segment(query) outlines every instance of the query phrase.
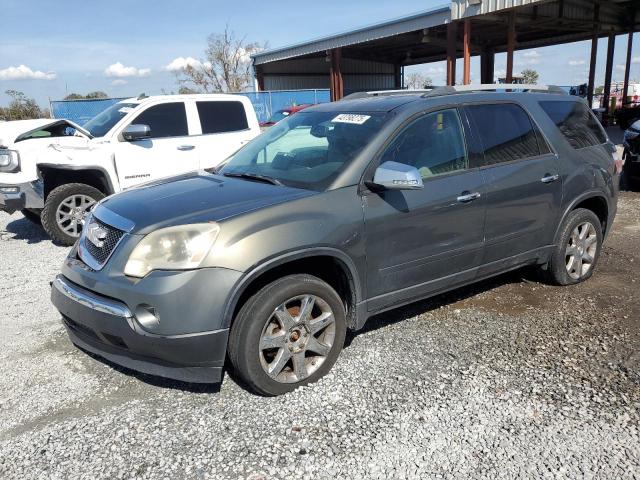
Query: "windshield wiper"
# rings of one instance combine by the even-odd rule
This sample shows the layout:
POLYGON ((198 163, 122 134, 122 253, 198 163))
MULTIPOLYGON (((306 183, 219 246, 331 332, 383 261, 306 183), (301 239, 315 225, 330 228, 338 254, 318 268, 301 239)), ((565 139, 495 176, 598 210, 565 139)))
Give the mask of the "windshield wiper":
POLYGON ((251 180, 260 181, 265 183, 269 183, 273 185, 277 185, 279 186, 284 185, 279 180, 272 177, 267 176, 258 174, 251 173, 231 172, 226 172, 221 175, 228 177, 239 178, 243 178, 251 180))

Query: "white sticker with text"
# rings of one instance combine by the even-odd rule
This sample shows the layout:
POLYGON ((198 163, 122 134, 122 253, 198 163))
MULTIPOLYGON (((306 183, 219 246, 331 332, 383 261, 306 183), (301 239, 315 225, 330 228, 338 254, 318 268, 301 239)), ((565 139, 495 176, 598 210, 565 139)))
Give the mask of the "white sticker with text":
POLYGON ((345 123, 361 125, 365 123, 371 117, 367 115, 353 114, 340 114, 331 121, 334 123, 345 123))

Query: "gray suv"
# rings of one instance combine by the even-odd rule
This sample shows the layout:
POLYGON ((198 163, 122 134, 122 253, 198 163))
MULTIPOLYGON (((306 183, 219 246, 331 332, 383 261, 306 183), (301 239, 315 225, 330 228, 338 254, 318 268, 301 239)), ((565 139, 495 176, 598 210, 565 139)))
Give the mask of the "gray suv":
POLYGON ((52 286, 52 301, 60 312, 72 342, 79 347, 132 370, 190 382, 220 382, 225 365, 251 389, 263 395, 278 395, 319 379, 331 369, 343 346, 347 329, 359 330, 372 315, 523 266, 535 265, 550 281, 564 286, 579 283, 591 277, 616 212, 618 175, 613 146, 583 100, 550 90, 546 93, 469 91, 444 87, 425 94, 397 94, 369 96, 311 107, 281 122, 239 150, 218 171, 193 173, 157 182, 103 199, 96 207, 52 286))

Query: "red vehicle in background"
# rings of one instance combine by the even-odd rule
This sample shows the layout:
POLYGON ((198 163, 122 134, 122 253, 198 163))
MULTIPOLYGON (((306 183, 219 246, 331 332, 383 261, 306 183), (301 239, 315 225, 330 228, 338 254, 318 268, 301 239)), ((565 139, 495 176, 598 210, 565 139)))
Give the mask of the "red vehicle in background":
POLYGON ((283 119, 313 105, 314 104, 304 104, 300 105, 297 105, 278 110, 274 112, 267 122, 260 122, 260 127, 269 127, 274 125, 283 119))

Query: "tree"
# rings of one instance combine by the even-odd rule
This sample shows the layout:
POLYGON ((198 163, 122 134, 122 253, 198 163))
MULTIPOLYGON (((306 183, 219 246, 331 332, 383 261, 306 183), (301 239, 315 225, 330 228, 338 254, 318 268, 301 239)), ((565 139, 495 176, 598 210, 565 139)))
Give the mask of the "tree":
POLYGON ((16 90, 8 90, 4 93, 12 98, 7 108, 0 108, 0 119, 9 120, 15 120, 34 119, 38 118, 49 117, 49 112, 40 108, 34 99, 26 97, 24 93, 16 90))
POLYGON ((417 72, 412 72, 405 77, 405 84, 406 88, 410 90, 423 89, 432 86, 432 79, 424 74, 417 72))
POLYGON ((539 78, 539 74, 536 70, 530 69, 526 69, 521 72, 521 76, 522 76, 525 84, 529 84, 533 85, 538 83, 539 78))
POLYGON ((245 36, 238 38, 234 32, 229 30, 228 24, 222 34, 213 34, 208 37, 204 61, 194 62, 187 65, 177 73, 177 80, 182 89, 187 89, 192 92, 212 93, 217 92, 239 92, 244 91, 251 86, 253 81, 252 66, 250 56, 266 48, 266 44, 261 44, 256 42, 248 43, 245 36))
POLYGON ((64 100, 73 100, 94 99, 98 99, 109 98, 105 92, 101 91, 93 91, 85 95, 74 93, 68 95, 64 97, 64 100))

